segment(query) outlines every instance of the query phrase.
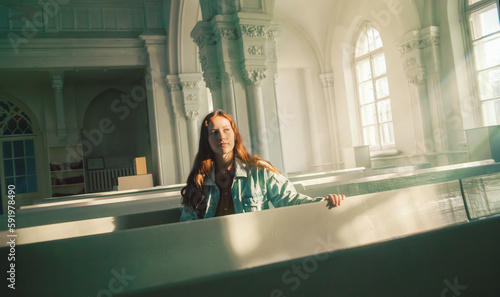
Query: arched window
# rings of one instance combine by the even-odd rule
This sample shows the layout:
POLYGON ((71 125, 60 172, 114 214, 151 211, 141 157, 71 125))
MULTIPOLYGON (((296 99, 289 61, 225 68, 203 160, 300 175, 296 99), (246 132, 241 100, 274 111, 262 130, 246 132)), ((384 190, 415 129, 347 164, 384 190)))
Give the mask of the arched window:
POLYGON ((382 42, 379 32, 366 22, 361 29, 357 39, 355 48, 354 65, 356 77, 357 96, 359 109, 360 121, 364 143, 374 149, 380 149, 393 147, 395 143, 391 107, 390 96, 385 59, 382 42))
POLYGON ((23 110, 11 102, 7 101, 0 101, 0 150, 1 162, 0 167, 2 174, 2 188, 7 189, 10 185, 14 185, 16 189, 16 194, 30 193, 38 191, 36 170, 35 153, 35 146, 32 123, 30 119, 23 110))
POLYGON ((500 27, 498 9, 498 5, 496 0, 466 0, 466 12, 470 45, 474 55, 474 75, 477 86, 479 100, 482 112, 483 125, 487 126, 500 124, 500 27))

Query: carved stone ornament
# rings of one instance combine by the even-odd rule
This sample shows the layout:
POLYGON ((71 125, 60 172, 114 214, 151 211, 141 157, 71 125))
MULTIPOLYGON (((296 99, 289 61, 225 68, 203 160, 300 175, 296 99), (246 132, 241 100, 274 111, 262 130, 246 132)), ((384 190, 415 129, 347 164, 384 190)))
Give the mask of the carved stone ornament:
POLYGON ((416 58, 412 57, 406 60, 406 66, 409 67, 416 64, 417 60, 416 62, 416 58))
POLYGON ((249 46, 248 48, 247 46, 247 51, 250 55, 254 55, 263 56, 264 54, 264 50, 262 46, 249 46))
POLYGON ((199 111, 195 110, 185 110, 186 117, 191 120, 192 120, 198 117, 199 115, 199 111))
POLYGON ((329 77, 321 77, 321 83, 323 88, 333 87, 334 85, 334 83, 333 78, 329 77))
POLYGON ((272 41, 276 41, 278 37, 278 32, 275 30, 268 30, 267 35, 268 39, 272 41))
POLYGON ((211 33, 203 33, 194 39, 194 40, 196 44, 197 44, 199 49, 201 49, 206 45, 214 45, 216 41, 215 36, 215 34, 211 33))
POLYGON ((250 25, 242 25, 241 28, 242 35, 246 37, 252 37, 250 38, 261 37, 266 37, 266 31, 264 26, 250 25))
POLYGON ((236 28, 220 28, 218 31, 218 38, 222 40, 237 40, 239 37, 238 32, 236 28))
POLYGON ((211 90, 219 90, 221 87, 221 79, 219 74, 213 73, 214 74, 209 74, 205 73, 204 76, 204 80, 206 84, 207 87, 211 90))
POLYGON ((186 82, 182 82, 182 88, 185 89, 195 89, 199 88, 199 83, 201 82, 197 81, 184 81, 186 82))
POLYGON ((196 102, 198 100, 198 96, 194 94, 190 94, 185 97, 185 98, 187 102, 196 102))
POLYGON ((435 46, 439 45, 440 41, 440 37, 438 36, 430 36, 430 37, 423 39, 415 39, 403 44, 399 47, 399 50, 401 54, 405 54, 410 52, 416 49, 424 49, 431 46, 435 46))
POLYGON ((249 85, 253 84, 256 85, 260 84, 262 80, 266 78, 266 74, 265 73, 266 69, 244 69, 243 74, 246 84, 249 85))
POLYGON ((418 73, 410 77, 409 78, 409 82, 415 85, 420 86, 424 85, 426 81, 427 76, 426 75, 426 74, 422 72, 423 73, 418 73))
POLYGON ((167 83, 167 88, 168 86, 169 91, 181 91, 182 89, 182 84, 179 82, 175 82, 173 83, 167 83))
POLYGON ((53 88, 57 89, 61 89, 63 86, 63 77, 59 75, 55 76, 53 76, 52 85, 53 88))

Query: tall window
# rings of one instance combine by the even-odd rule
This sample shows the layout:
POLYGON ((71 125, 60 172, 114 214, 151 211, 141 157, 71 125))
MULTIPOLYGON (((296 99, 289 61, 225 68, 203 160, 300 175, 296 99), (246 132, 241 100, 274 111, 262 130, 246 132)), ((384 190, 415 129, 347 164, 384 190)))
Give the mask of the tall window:
POLYGON ((355 48, 354 66, 356 75, 358 104, 359 106, 362 131, 364 144, 376 149, 381 149, 391 147, 395 145, 392 117, 390 97, 384 51, 379 32, 369 24, 365 24, 360 31, 355 48))
POLYGON ((37 192, 37 181, 35 159, 35 149, 33 132, 31 120, 19 107, 8 101, 0 101, 0 155, 1 159, 0 168, 2 179, 2 189, 6 190, 9 185, 15 185, 17 194, 37 192))
POLYGON ((478 94, 481 106, 483 122, 485 126, 500 124, 500 27, 497 2, 496 0, 467 0, 467 16, 469 27, 469 32, 470 40, 474 54, 475 77, 478 88, 478 94))

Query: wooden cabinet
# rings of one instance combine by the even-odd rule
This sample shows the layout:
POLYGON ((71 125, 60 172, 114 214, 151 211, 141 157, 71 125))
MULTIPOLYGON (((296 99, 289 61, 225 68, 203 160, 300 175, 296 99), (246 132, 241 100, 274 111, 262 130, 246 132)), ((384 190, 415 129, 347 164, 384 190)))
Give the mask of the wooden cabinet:
POLYGON ((72 146, 68 146, 50 147, 49 150, 50 174, 52 197, 56 197, 67 196, 85 193, 85 177, 83 157, 82 147, 79 145, 74 145, 72 146))

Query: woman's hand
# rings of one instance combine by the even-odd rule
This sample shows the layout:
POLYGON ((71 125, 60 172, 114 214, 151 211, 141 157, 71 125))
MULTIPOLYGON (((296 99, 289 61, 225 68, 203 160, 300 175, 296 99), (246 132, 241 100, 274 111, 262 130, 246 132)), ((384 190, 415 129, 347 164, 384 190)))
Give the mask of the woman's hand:
POLYGON ((333 208, 334 207, 340 206, 341 201, 344 200, 345 196, 346 195, 334 194, 330 194, 324 198, 324 201, 327 201, 327 205, 329 209, 333 208))

